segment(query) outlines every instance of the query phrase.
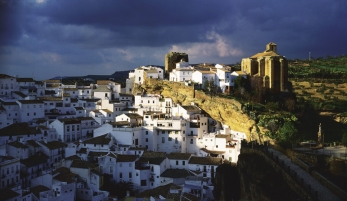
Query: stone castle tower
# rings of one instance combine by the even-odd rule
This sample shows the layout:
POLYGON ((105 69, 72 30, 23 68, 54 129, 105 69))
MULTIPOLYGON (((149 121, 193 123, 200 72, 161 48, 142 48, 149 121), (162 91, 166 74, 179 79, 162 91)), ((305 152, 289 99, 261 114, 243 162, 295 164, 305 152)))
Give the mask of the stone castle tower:
POLYGON ((277 53, 277 44, 271 42, 266 45, 266 49, 264 52, 258 53, 248 58, 243 58, 241 62, 241 70, 245 72, 248 76, 257 76, 261 78, 265 89, 273 93, 276 93, 286 91, 288 88, 288 62, 286 58, 282 56, 277 53))
POLYGON ((165 55, 165 78, 169 78, 169 75, 172 70, 176 68, 176 63, 180 62, 183 58, 185 62, 189 62, 188 58, 188 54, 184 53, 174 52, 172 52, 165 55))

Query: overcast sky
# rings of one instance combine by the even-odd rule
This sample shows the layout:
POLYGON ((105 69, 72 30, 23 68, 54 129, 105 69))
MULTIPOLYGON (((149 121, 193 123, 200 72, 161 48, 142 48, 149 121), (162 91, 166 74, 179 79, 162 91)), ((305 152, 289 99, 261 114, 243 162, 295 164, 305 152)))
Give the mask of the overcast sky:
POLYGON ((216 63, 229 64, 238 62, 243 58, 264 51, 266 43, 273 42, 277 44, 278 53, 290 59, 307 59, 310 51, 312 57, 343 55, 347 53, 347 0, 314 0, 292 1, 268 0, 236 0, 232 1, 220 0, 176 0, 172 1, 166 0, 60 0, 0 0, 0 74, 17 75, 21 77, 32 77, 37 80, 47 79, 57 76, 81 76, 91 74, 107 75, 118 71, 134 69, 142 65, 164 65, 164 55, 172 51, 183 52, 189 54, 189 63, 216 63))

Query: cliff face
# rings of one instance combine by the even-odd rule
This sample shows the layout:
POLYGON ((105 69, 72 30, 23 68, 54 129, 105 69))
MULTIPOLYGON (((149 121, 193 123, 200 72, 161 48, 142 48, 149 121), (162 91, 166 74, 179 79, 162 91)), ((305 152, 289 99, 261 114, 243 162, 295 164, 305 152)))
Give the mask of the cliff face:
POLYGON ((250 118, 247 114, 243 113, 241 109, 241 104, 237 101, 233 99, 221 98, 213 96, 206 95, 204 92, 195 90, 192 86, 186 86, 182 83, 165 81, 161 80, 151 79, 147 79, 145 83, 137 87, 134 93, 146 91, 148 93, 155 93, 160 94, 164 97, 171 97, 175 103, 178 103, 183 105, 187 105, 193 102, 210 115, 214 119, 223 123, 229 126, 233 130, 235 130, 246 133, 247 139, 245 140, 257 140, 260 142, 262 142, 270 139, 263 135, 265 128, 259 127, 258 133, 256 122, 250 118))
POLYGON ((284 201, 299 200, 306 200, 307 198, 303 196, 292 190, 291 186, 289 186, 282 174, 280 170, 269 164, 264 158, 259 155, 255 154, 240 154, 237 165, 240 179, 241 197, 248 200, 258 201, 271 201, 280 200, 284 201))

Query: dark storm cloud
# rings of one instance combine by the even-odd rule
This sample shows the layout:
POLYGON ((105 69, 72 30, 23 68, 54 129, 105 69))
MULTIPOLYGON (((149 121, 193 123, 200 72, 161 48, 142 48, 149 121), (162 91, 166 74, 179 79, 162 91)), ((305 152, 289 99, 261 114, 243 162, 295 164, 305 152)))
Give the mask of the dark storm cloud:
MULTIPOLYGON (((52 31, 44 29, 38 32, 44 32, 38 35, 44 34, 62 41, 78 43, 95 48, 98 44, 102 47, 109 46, 155 46, 168 45, 173 43, 192 42, 199 42, 207 30, 210 30, 212 25, 228 14, 229 10, 225 4, 215 4, 208 1, 191 2, 183 1, 82 1, 48 1, 44 4, 34 8, 36 15, 46 19, 39 23, 48 24, 53 24, 58 26, 67 25, 71 27, 87 27, 95 29, 95 34, 75 30, 74 33, 62 34, 63 30, 52 31), (97 30, 108 32, 106 35, 98 35, 97 30), (46 30, 48 34, 44 33, 46 30)), ((29 28, 27 30, 35 35, 38 30, 30 28, 30 24, 28 24, 29 28)))
POLYGON ((22 9, 22 5, 20 1, 17 1, 14 0, 10 1, 0 1, 0 46, 8 45, 11 44, 16 43, 20 36, 21 36, 22 32, 21 24, 23 19, 21 14, 22 9))
POLYGON ((240 61, 242 57, 247 57, 264 50, 266 44, 271 41, 277 43, 279 53, 289 58, 307 58, 308 52, 312 52, 313 57, 346 54, 347 39, 346 41, 347 23, 346 0, 330 0, 283 1, 273 0, 241 1, 212 1, 208 0, 190 1, 177 0, 173 1, 155 0, 151 1, 89 0, 22 0, 10 1, 0 0, 0 59, 1 71, 10 72, 16 69, 20 72, 25 72, 29 69, 44 70, 50 69, 49 73, 64 72, 68 75, 70 71, 74 73, 90 74, 103 72, 107 73, 122 69, 133 69, 141 65, 154 64, 163 65, 164 55, 170 51, 183 51, 189 53, 190 61, 197 63, 205 62, 226 63, 234 63, 240 61), (23 66, 27 67, 20 71, 23 66), (56 68, 61 70, 52 70, 56 68))

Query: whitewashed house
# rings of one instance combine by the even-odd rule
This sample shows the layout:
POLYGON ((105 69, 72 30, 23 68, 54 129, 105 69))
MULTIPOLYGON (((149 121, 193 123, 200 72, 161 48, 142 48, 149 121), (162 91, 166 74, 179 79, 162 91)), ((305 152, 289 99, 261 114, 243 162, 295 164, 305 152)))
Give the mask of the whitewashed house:
POLYGON ((231 78, 230 82, 231 80, 230 86, 234 87, 235 85, 235 81, 237 77, 241 76, 246 79, 247 78, 247 74, 245 72, 241 71, 235 71, 231 73, 231 78))
POLYGON ((32 140, 39 140, 43 139, 44 136, 39 127, 33 126, 29 126, 28 123, 15 123, 0 129, 0 144, 5 144, 9 142, 20 140, 20 137, 22 141, 32 140))
POLYGON ((30 122, 38 118, 43 118, 45 117, 44 110, 44 102, 40 100, 18 100, 17 102, 19 106, 20 111, 19 116, 20 122, 30 122))
POLYGON ((20 109, 18 103, 12 100, 11 101, 7 101, 0 99, 0 110, 2 111, 0 114, 0 129, 15 123, 17 123, 21 122, 20 115, 20 109))
POLYGON ((109 151, 114 142, 112 135, 107 133, 108 134, 106 134, 91 138, 82 142, 81 145, 81 147, 86 148, 90 151, 105 152, 109 151))
POLYGON ((148 175, 149 184, 147 182, 147 186, 153 188, 161 185, 165 181, 161 180, 160 175, 169 167, 169 163, 167 158, 166 156, 166 152, 156 152, 148 151, 143 153, 143 155, 139 158, 139 162, 144 163, 148 163, 150 168, 150 175, 148 175))
POLYGON ((0 189, 4 189, 4 188, 13 186, 18 185, 21 183, 20 172, 20 159, 9 156, 1 156, 0 154, 0 164, 1 170, 0 175, 1 173, 0 180, 0 189))
POLYGON ((206 177, 211 178, 215 176, 216 170, 217 167, 222 164, 223 159, 222 158, 208 157, 204 157, 192 156, 189 160, 188 165, 189 163, 189 170, 195 171, 199 172, 198 176, 206 177))
POLYGON ((192 155, 193 154, 187 153, 173 152, 169 154, 168 153, 167 157, 169 161, 170 167, 170 168, 177 169, 183 169, 188 170, 189 168, 188 164, 189 160, 192 155))
POLYGON ((29 157, 29 147, 22 142, 18 141, 15 141, 7 143, 6 147, 6 151, 8 154, 8 156, 13 156, 11 157, 17 158, 24 159, 29 157))
POLYGON ((192 80, 192 76, 194 71, 194 68, 193 67, 189 65, 189 63, 182 60, 181 62, 177 63, 176 64, 176 68, 171 71, 173 72, 170 72, 169 79, 170 81, 177 82, 183 82, 192 80))
POLYGON ((10 97, 12 92, 18 90, 18 85, 16 79, 16 77, 11 76, 4 74, 0 74, 0 94, 1 96, 10 97))
POLYGON ((118 154, 117 157, 117 164, 116 171, 114 174, 116 182, 125 181, 133 182, 136 185, 140 185, 140 182, 138 174, 136 177, 135 166, 135 161, 137 160, 137 156, 135 155, 128 155, 118 154))
POLYGON ((67 146, 68 145, 64 143, 59 141, 53 141, 49 142, 41 141, 37 141, 37 145, 38 143, 41 147, 42 152, 47 156, 48 156, 48 160, 47 162, 49 163, 50 167, 55 167, 60 166, 56 164, 59 163, 60 163, 63 158, 64 160, 65 156, 65 149, 67 146))
POLYGON ((195 72, 194 70, 192 77, 192 81, 196 83, 201 85, 202 89, 204 86, 206 81, 212 81, 212 83, 215 83, 215 74, 217 74, 213 71, 201 70, 196 70, 195 72))

